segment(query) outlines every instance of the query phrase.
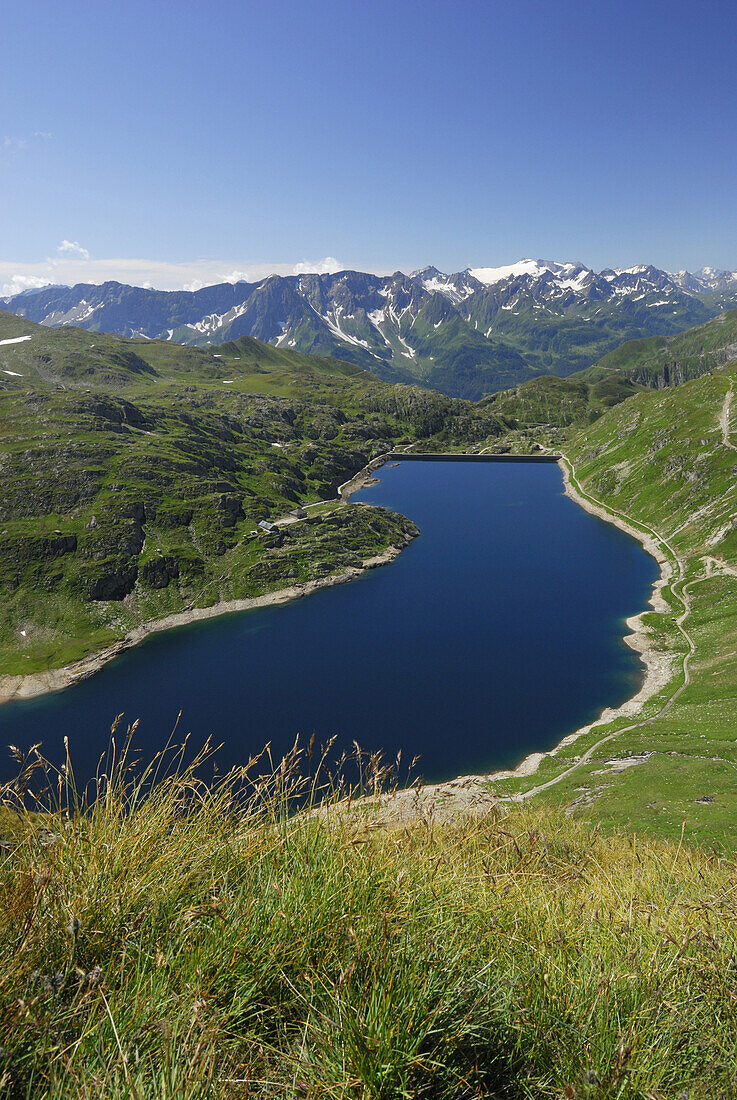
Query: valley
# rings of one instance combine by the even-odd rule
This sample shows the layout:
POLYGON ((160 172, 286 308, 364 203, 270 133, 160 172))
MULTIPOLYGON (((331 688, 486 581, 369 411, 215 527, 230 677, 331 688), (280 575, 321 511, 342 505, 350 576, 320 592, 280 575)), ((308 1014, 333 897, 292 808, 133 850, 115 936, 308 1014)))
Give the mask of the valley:
POLYGON ((628 343, 589 369, 567 378, 541 376, 474 403, 406 384, 387 384, 347 361, 312 357, 242 337, 213 349, 38 325, 9 313, 0 315, 3 509, 3 621, 0 639, 5 696, 56 682, 48 673, 117 652, 158 623, 301 592, 356 575, 374 558, 391 557, 418 533, 411 516, 334 499, 338 487, 386 451, 537 453, 563 451, 575 489, 597 508, 623 515, 634 529, 651 528, 674 572, 662 591, 664 606, 641 617, 650 648, 673 676, 632 718, 606 719, 541 761, 534 774, 495 780, 493 790, 502 799, 532 798, 560 805, 572 814, 672 835, 679 821, 704 842, 730 843, 734 830, 725 786, 732 769, 733 652, 735 488, 731 418, 736 311, 678 335, 628 343), (287 516, 296 506, 307 506, 307 519, 267 532, 258 523, 287 516), (688 682, 681 691, 683 657, 692 643, 688 682))
MULTIPOLYGON (((562 474, 555 463, 483 455, 479 461, 406 461, 399 451, 352 498, 351 511, 405 516, 421 533, 386 568, 340 571, 351 583, 328 588, 325 582, 285 587, 267 596, 187 611, 152 624, 168 633, 133 632, 134 647, 114 649, 115 659, 66 691, 0 706, 0 739, 27 747, 44 728, 44 754, 58 761, 67 736, 78 783, 94 774, 110 721, 123 712, 127 722, 137 721, 136 746, 149 757, 161 750, 179 713, 179 729, 199 746, 211 735, 220 743, 215 759, 222 774, 260 751, 267 735, 274 760, 286 755, 295 743, 334 744, 328 757, 332 763, 359 743, 364 754, 415 762, 410 777, 428 785, 462 774, 513 765, 529 752, 552 748, 566 733, 630 696, 640 681, 638 654, 621 645, 622 619, 645 607, 658 568, 633 539, 596 520, 562 494, 562 474)), ((36 676, 36 686, 49 689, 53 675, 36 676)))
POLYGON ((728 4, 489 2, 70 3, 27 0, 3 8, 2 250, 0 254, 0 1100, 737 1100, 737 216, 735 176, 737 6, 728 4))
MULTIPOLYGON (((408 1046, 420 1035, 433 1056, 391 1073, 410 1090, 445 1079, 454 1100, 459 1080, 551 1097, 594 1064, 614 1096, 633 1078, 674 1098, 685 1081, 714 1094, 734 1077, 734 1000, 726 978, 732 958, 737 601, 734 310, 681 333, 636 340, 567 378, 540 374, 473 402, 413 384, 387 382, 347 360, 310 356, 244 336, 207 348, 44 325, 0 311, 0 693, 0 727, 9 750, 0 816, 5 896, 4 987, 36 1015, 5 1015, 13 1086, 44 1076, 58 1100, 69 1095, 69 1069, 99 1094, 118 1087, 121 1051, 132 1051, 129 1076, 144 1097, 171 1049, 184 1069, 155 1092, 173 1097, 233 1094, 183 1062, 188 1042, 139 1021, 165 1017, 190 986, 212 1020, 211 1064, 233 1057, 239 1078, 274 1081, 290 1096, 292 1029, 309 1036, 308 1095, 344 1095, 351 1031, 320 1032, 325 1015, 355 999, 360 1051, 384 983, 389 1052, 396 1050, 395 1021, 409 1020, 408 1046), (439 493, 441 462, 395 462, 405 454, 562 456, 574 500, 514 497, 491 509, 489 487, 461 492, 456 473, 439 493), (630 538, 588 516, 580 507, 615 518, 658 552, 666 573, 656 606, 644 612, 654 564, 630 538), (365 751, 336 740, 354 692, 365 751), (356 475, 389 452, 381 483, 346 500, 356 475), (427 474, 425 490, 392 497, 391 484, 404 470, 427 474), (650 571, 631 603, 608 602, 644 561, 650 571), (591 546, 556 526, 565 509, 600 541, 591 546), (429 974, 437 984, 427 1026, 415 1017, 429 974), (34 931, 18 962, 15 913, 34 931), (436 1038, 436 1004, 461 1039, 436 1038), (71 1057, 52 1039, 57 1027, 77 1036, 71 1057), (363 968, 348 928, 379 960, 363 968), (620 1059, 624 1033, 637 1035, 637 1054, 620 1059), (602 552, 624 539, 624 566, 602 552), (697 1049, 683 1046, 684 1029, 703 1036, 697 1049), (468 1010, 462 997, 472 981, 480 991, 468 1010), (80 971, 65 969, 71 937, 80 971), (260 1023, 264 1013, 284 1030, 275 1036, 260 1023), (489 1034, 503 1044, 489 1063, 489 1034), (635 627, 635 652, 620 640, 635 627), (325 1064, 332 1042, 340 1065, 325 1064)), ((560 479, 553 463, 446 463, 450 471, 535 470, 560 479)))

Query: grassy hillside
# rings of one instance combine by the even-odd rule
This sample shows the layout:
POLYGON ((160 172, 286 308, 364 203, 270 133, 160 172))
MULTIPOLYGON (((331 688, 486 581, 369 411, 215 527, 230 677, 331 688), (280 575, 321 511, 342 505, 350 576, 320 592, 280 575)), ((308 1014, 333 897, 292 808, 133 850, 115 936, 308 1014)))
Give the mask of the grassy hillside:
POLYGON ((371 809, 286 817, 284 811, 297 790, 291 765, 258 782, 249 802, 235 798, 231 778, 207 790, 187 774, 161 783, 141 799, 146 777, 126 786, 110 760, 92 804, 82 816, 64 775, 59 806, 50 816, 4 814, 0 867, 0 1097, 63 1100, 92 1097, 176 1100, 243 1097, 335 1100, 585 1098, 589 1100, 712 1100, 736 1090, 735 863, 670 843, 599 833, 562 815, 525 809, 441 822, 423 818, 406 825, 376 818, 371 809))
POLYGON ((688 381, 737 358, 737 310, 731 310, 708 322, 671 337, 659 336, 627 342, 601 359, 594 367, 582 372, 582 378, 593 381, 613 371, 623 372, 628 379, 640 385, 659 388, 688 381))
POLYGON ((603 412, 631 396, 642 388, 660 388, 679 385, 737 358, 737 310, 733 310, 708 322, 672 337, 658 336, 626 342, 599 360, 594 366, 564 378, 546 375, 490 396, 482 403, 516 428, 524 430, 534 429, 541 439, 547 432, 547 441, 559 443, 569 435, 572 428, 582 428, 594 422, 603 412))
POLYGON ((287 515, 297 504, 315 504, 335 497, 337 488, 376 455, 396 446, 478 446, 492 442, 506 428, 493 413, 462 401, 410 387, 384 385, 352 365, 292 353, 245 338, 212 352, 160 342, 94 335, 71 328, 49 329, 0 313, 0 341, 26 340, 0 344, 0 666, 7 676, 64 666, 125 636, 135 625, 179 611, 251 596, 343 572, 418 533, 410 521, 380 509, 342 505, 267 536, 258 532, 258 521, 287 515))
POLYGON ((371 375, 360 367, 335 359, 308 355, 277 348, 246 336, 212 350, 184 347, 170 342, 87 332, 73 327, 47 328, 0 310, 0 386, 11 391, 19 386, 56 389, 89 386, 96 388, 150 386, 158 382, 228 384, 246 392, 281 392, 291 387, 291 392, 313 389, 323 383, 340 388, 341 380, 372 379, 371 375), (6 343, 20 337, 27 337, 21 343, 6 343))
POLYGON ((737 838, 734 810, 734 788, 737 759, 737 529, 737 425, 729 403, 737 382, 737 364, 732 363, 674 389, 639 393, 604 415, 591 427, 574 437, 567 451, 581 489, 610 510, 629 516, 644 530, 656 531, 673 566, 674 582, 663 591, 670 607, 666 613, 645 616, 655 644, 671 652, 676 678, 671 686, 646 705, 635 729, 631 719, 599 728, 547 760, 533 778, 501 783, 503 793, 526 794, 552 779, 557 781, 534 797, 567 808, 572 815, 674 837, 684 825, 687 838, 734 848, 737 838), (682 661, 693 644, 687 664, 689 681, 670 705, 665 704, 684 681, 682 661), (682 631, 675 620, 686 608, 682 631))
POLYGON ((671 653, 677 678, 634 720, 606 724, 545 761, 536 776, 496 783, 500 806, 480 816, 396 818, 375 796, 390 770, 374 759, 364 768, 361 804, 334 801, 346 788, 297 751, 274 770, 265 757, 206 787, 207 764, 161 781, 110 756, 87 800, 75 793, 70 768, 58 774, 35 755, 19 762, 20 778, 0 791, 0 1098, 74 1100, 95 1096, 135 1100, 215 1098, 498 1100, 710 1100, 737 1094, 735 862, 734 785, 737 762, 737 396, 737 363, 674 388, 630 392, 619 380, 545 380, 479 406, 347 374, 340 365, 303 363, 238 342, 216 357, 180 360, 164 345, 139 354, 125 341, 84 362, 55 359, 27 343, 0 346, 0 365, 12 371, 0 394, 4 665, 57 661, 69 636, 93 648, 144 615, 309 576, 411 533, 402 517, 363 507, 317 510, 316 520, 271 541, 248 537, 256 514, 326 495, 355 463, 399 440, 429 447, 498 445, 513 416, 517 434, 565 432, 574 480, 586 494, 656 535, 673 568, 666 612, 645 617, 654 644, 671 653), (123 598, 92 598, 92 587, 113 579, 133 584, 123 598), (297 805, 327 794, 320 812, 292 814, 297 805), (46 793, 22 805, 27 788, 46 793))
POLYGON ((561 430, 584 426, 595 421, 603 412, 631 396, 640 388, 620 374, 608 374, 595 381, 590 381, 581 375, 563 379, 549 374, 493 395, 479 404, 508 422, 512 428, 550 430, 555 434, 561 430))

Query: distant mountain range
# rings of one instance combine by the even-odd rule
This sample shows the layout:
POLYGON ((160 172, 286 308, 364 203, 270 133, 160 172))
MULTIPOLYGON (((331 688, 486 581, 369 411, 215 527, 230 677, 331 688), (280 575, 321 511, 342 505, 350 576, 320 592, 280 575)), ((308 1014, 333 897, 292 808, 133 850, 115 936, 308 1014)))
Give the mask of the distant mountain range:
POLYGON ((432 266, 408 275, 380 276, 352 271, 318 275, 272 276, 255 283, 226 283, 193 291, 159 291, 110 282, 99 285, 52 286, 0 300, 10 312, 48 326, 72 325, 91 331, 160 339, 203 348, 248 335, 282 348, 342 359, 355 364, 386 380, 413 382, 454 395, 475 399, 547 372, 563 376, 589 366, 625 341, 648 336, 671 336, 737 305, 737 273, 704 268, 699 272, 668 273, 648 265, 597 272, 579 263, 526 260, 505 267, 468 269, 448 276, 432 266))

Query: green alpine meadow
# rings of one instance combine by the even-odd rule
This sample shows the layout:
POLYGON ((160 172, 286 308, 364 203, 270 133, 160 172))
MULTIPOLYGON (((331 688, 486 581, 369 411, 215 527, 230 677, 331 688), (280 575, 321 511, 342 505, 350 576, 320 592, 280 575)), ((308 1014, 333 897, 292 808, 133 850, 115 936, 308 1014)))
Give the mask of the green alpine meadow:
POLYGON ((643 616, 643 626, 655 651, 665 656, 670 678, 665 688, 648 700, 637 716, 602 725, 545 760, 534 777, 501 784, 522 798, 552 780, 539 797, 548 803, 570 807, 574 815, 659 836, 675 836, 681 828, 694 841, 733 849, 735 842, 732 811, 735 766, 735 697, 737 686, 734 658, 737 623, 737 525, 734 518, 737 466, 731 410, 737 367, 732 362, 676 387, 639 392, 603 415, 589 428, 572 435, 564 456, 576 488, 614 517, 625 517, 635 530, 653 538, 666 564, 667 582, 661 590, 663 608, 643 616))
POLYGON ((199 776, 209 747, 189 766, 174 746, 141 771, 131 751, 136 728, 113 727, 109 753, 92 785, 76 786, 72 763, 58 771, 37 749, 14 749, 17 777, 2 788, 1 1091, 9 1097, 324 1097, 728 1096, 737 1087, 733 980, 735 862, 734 786, 737 613, 736 434, 731 418, 737 363, 730 361, 732 313, 670 341, 635 342, 571 379, 543 377, 474 403, 379 379, 349 364, 271 347, 246 337, 212 350, 39 326, 6 313, 0 317, 3 618, 0 648, 5 686, 111 651, 138 626, 180 613, 336 578, 418 537, 412 518, 345 500, 340 489, 375 458, 408 449, 430 452, 560 454, 573 492, 650 541, 664 570, 656 607, 642 615, 641 636, 661 679, 641 706, 547 753, 531 773, 475 780, 486 796, 480 806, 396 789, 395 771, 376 757, 364 765, 359 787, 321 763, 308 769, 303 746, 279 764, 264 755, 206 786, 199 776))
POLYGON ((27 0, 3 5, 0 150, 0 1100, 737 1100, 737 7, 733 2, 352 0, 175 3, 27 0))

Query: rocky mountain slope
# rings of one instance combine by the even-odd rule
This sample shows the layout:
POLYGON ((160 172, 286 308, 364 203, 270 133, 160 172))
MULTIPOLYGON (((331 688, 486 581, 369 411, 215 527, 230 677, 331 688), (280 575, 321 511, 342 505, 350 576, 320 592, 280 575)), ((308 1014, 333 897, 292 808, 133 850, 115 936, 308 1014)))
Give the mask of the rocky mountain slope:
POLYGON ((629 342, 601 359, 597 365, 581 375, 590 381, 616 372, 637 384, 659 389, 689 381, 737 359, 737 310, 733 309, 720 315, 708 322, 688 330, 674 337, 657 337, 629 342))
POLYGON ((341 358, 390 381, 412 381, 450 394, 474 399, 518 384, 541 373, 568 374, 587 367, 625 341, 653 335, 667 337, 706 321, 737 301, 737 274, 706 269, 696 275, 684 271, 672 275, 648 265, 596 272, 581 264, 526 260, 508 267, 471 269, 447 276, 432 266, 409 275, 399 272, 387 277, 351 271, 319 275, 272 276, 255 283, 226 283, 193 291, 164 292, 116 283, 43 288, 4 300, 7 310, 46 326, 73 325, 87 330, 206 347, 248 335, 283 349, 341 358))

